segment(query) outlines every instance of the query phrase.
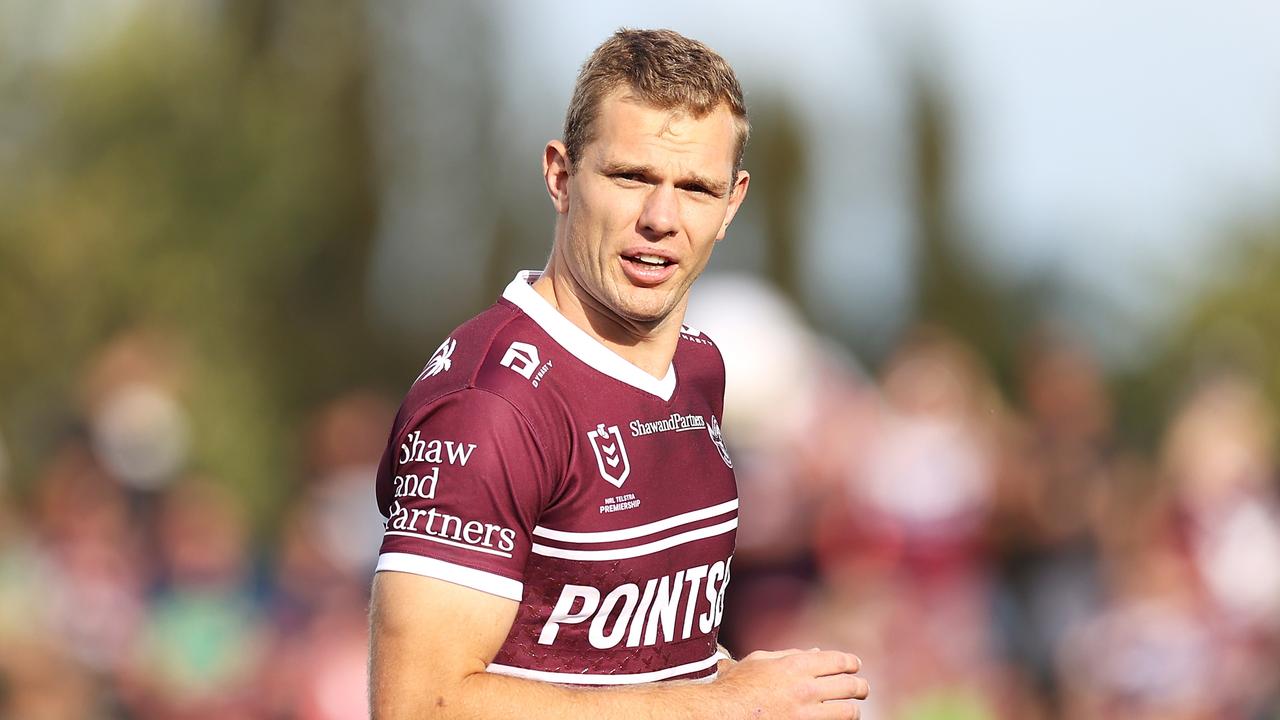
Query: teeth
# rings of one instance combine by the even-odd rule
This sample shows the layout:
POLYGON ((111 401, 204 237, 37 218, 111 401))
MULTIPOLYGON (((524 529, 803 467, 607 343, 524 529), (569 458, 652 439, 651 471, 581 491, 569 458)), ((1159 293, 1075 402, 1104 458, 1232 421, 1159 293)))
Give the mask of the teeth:
POLYGON ((634 258, 647 264, 656 265, 666 265, 666 259, 657 256, 649 255, 638 255, 634 258))

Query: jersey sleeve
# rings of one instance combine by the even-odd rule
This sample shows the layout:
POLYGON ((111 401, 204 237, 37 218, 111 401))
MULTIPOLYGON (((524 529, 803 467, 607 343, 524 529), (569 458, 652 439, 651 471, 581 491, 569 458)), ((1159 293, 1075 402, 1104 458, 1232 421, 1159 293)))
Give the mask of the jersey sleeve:
POLYGON ((532 532, 553 484, 543 450, 526 419, 505 399, 488 391, 471 388, 443 396, 413 414, 393 432, 377 478, 378 505, 387 522, 376 571, 398 571, 433 577, 518 601, 522 599, 525 567, 532 532))

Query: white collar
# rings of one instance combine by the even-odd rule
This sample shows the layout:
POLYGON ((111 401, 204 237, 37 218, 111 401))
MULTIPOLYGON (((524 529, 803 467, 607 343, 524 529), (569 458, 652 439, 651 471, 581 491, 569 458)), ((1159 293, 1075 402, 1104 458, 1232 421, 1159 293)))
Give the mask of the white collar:
POLYGON ((537 324, 556 342, 581 361, 598 371, 667 401, 672 397, 676 383, 674 363, 670 365, 663 379, 657 379, 614 352, 570 321, 531 287, 531 283, 542 275, 539 271, 519 271, 501 296, 518 307, 537 324))

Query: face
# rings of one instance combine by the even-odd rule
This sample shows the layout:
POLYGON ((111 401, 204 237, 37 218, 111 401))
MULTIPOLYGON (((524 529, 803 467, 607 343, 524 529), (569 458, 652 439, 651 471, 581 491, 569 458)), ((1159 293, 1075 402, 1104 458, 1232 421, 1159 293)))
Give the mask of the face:
POLYGON ((749 177, 744 171, 733 177, 736 126, 730 111, 724 106, 699 119, 686 112, 657 109, 630 98, 623 90, 604 98, 595 125, 595 135, 570 175, 562 143, 549 143, 543 163, 549 190, 559 214, 553 264, 558 272, 567 273, 582 304, 622 324, 646 329, 661 325, 677 308, 682 318, 689 287, 706 266, 716 242, 722 239, 746 192, 749 177))

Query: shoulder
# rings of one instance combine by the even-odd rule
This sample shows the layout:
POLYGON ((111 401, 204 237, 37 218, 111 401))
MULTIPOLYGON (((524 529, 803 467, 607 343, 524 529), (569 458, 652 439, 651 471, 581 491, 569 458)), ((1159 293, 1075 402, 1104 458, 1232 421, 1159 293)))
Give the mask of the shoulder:
POLYGON ((526 315, 509 303, 501 300, 483 312, 454 329, 437 347, 412 383, 405 397, 406 404, 428 403, 437 397, 468 388, 481 388, 510 399, 518 395, 526 383, 506 382, 511 374, 524 375, 528 365, 538 363, 541 331, 526 315), (495 370, 507 368, 505 375, 495 370))
POLYGON ((681 384, 711 399, 715 412, 722 414, 726 383, 726 372, 724 360, 719 347, 705 332, 686 324, 681 327, 680 339, 676 349, 675 361, 681 384))
POLYGON ((538 370, 545 361, 539 348, 547 348, 546 336, 536 323, 510 303, 501 300, 483 312, 454 329, 433 352, 407 391, 396 419, 397 430, 412 425, 428 414, 438 413, 447 407, 451 416, 472 412, 481 423, 486 418, 520 418, 536 436, 537 431, 533 426, 543 424, 547 394, 533 392, 538 386, 538 370))
POLYGON ((677 348, 677 358, 686 376, 691 369, 700 375, 709 374, 719 377, 719 382, 723 385, 724 369, 724 361, 719 347, 705 332, 686 324, 681 326, 680 339, 677 348))

